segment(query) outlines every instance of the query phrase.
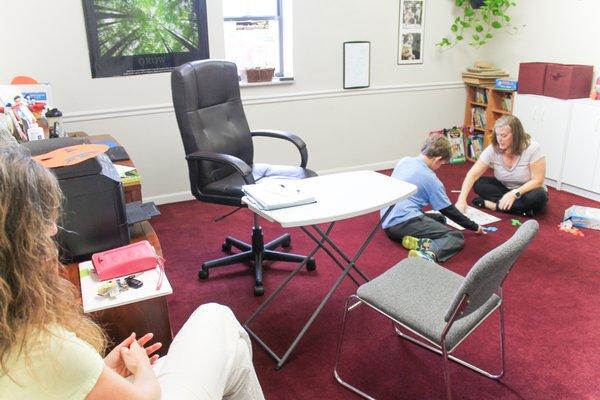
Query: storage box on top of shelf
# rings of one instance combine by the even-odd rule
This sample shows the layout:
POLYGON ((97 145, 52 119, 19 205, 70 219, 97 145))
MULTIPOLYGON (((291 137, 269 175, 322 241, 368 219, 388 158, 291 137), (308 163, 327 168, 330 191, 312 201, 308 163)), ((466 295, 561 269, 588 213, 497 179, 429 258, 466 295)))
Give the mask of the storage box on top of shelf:
POLYGON ((521 94, 528 94, 543 95, 544 89, 544 83, 546 76, 546 71, 549 63, 543 62, 528 62, 524 63, 520 63, 519 67, 518 86, 517 92, 521 94))
POLYGON ((543 95, 563 99, 589 98, 593 77, 593 66, 589 65, 549 64, 546 70, 546 74, 543 95))
POLYGON ((574 205, 565 210, 564 219, 565 221, 569 219, 571 220, 573 226, 578 227, 587 228, 596 230, 600 230, 600 208, 586 207, 584 206, 574 205))
POLYGON ((507 90, 517 90, 518 84, 519 83, 515 80, 509 79, 496 79, 495 83, 495 87, 496 89, 507 90))

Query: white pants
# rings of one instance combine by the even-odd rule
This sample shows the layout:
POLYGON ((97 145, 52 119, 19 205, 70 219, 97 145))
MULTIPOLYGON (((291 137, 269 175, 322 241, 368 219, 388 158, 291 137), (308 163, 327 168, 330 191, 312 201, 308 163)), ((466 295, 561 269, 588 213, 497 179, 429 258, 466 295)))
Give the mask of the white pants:
POLYGON ((162 392, 161 400, 265 400, 252 363, 252 349, 249 337, 228 307, 213 303, 199 306, 186 322, 174 339, 166 356, 154 367, 162 392))

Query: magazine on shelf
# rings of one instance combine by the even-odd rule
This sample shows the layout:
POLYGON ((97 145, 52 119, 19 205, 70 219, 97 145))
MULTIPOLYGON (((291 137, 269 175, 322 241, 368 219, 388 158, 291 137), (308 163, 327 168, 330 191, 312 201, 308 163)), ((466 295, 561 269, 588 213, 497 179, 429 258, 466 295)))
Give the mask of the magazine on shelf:
POLYGON ((265 210, 272 210, 289 207, 302 205, 316 202, 314 195, 300 188, 299 182, 295 180, 272 179, 262 183, 242 186, 242 190, 250 200, 259 208, 265 210))
POLYGON ((464 143, 463 128, 453 127, 454 128, 444 130, 447 138, 451 146, 451 157, 449 161, 450 164, 465 162, 466 160, 465 154, 464 143))

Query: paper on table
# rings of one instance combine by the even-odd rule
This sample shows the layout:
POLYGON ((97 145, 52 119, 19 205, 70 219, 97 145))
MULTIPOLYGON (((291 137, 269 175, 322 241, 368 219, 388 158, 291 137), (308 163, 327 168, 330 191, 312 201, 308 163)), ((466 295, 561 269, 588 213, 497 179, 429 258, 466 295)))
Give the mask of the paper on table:
POLYGON ((242 190, 251 200, 255 204, 260 208, 264 210, 272 210, 282 208, 295 206, 312 203, 316 201, 313 195, 302 190, 297 184, 298 181, 292 180, 272 179, 267 182, 243 186, 242 190))
MULTIPOLYGON (((500 219, 490 214, 486 213, 479 209, 469 206, 467 206, 466 212, 463 214, 473 221, 479 225, 485 225, 499 221, 500 219)), ((457 224, 453 221, 446 217, 446 224, 459 230, 464 230, 465 228, 457 224)), ((428 211, 429 214, 434 211, 428 211)))

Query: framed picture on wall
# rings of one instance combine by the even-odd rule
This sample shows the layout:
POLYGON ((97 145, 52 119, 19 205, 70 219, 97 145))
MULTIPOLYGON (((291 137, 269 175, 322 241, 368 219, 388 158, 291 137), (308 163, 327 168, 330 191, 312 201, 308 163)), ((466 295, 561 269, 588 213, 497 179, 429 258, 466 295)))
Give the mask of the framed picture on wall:
POLYGON ((425 0, 400 0, 399 15, 398 58, 397 57, 398 64, 415 64, 423 62, 423 38, 424 28, 425 6, 425 0))
POLYGON ((209 58, 206 10, 206 0, 82 0, 87 33, 92 78, 164 72, 189 61, 209 58))

